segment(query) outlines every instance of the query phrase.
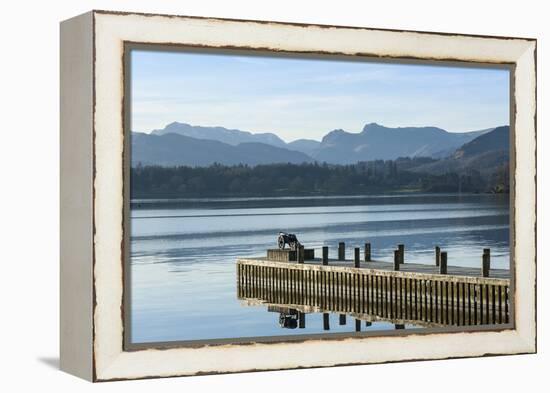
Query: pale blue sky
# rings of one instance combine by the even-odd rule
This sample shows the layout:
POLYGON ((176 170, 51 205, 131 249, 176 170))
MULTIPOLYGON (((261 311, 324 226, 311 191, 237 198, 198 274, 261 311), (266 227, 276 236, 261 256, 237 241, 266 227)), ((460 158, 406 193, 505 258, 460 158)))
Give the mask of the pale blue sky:
POLYGON ((204 126, 220 126, 255 132, 273 132, 288 142, 299 138, 320 139, 329 131, 340 128, 350 132, 360 132, 365 124, 374 122, 387 126, 437 126, 452 132, 463 132, 509 124, 509 71, 501 69, 474 68, 381 63, 360 61, 342 61, 272 57, 222 55, 195 53, 133 50, 131 55, 132 113, 132 127, 134 131, 149 132, 175 121, 204 126))

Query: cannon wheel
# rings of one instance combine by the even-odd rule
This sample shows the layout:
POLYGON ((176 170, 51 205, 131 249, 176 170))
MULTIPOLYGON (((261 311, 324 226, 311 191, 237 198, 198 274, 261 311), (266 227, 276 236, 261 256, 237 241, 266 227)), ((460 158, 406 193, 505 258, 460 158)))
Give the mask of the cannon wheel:
POLYGON ((285 243, 284 238, 281 236, 279 236, 278 239, 278 246, 280 250, 284 249, 285 243))

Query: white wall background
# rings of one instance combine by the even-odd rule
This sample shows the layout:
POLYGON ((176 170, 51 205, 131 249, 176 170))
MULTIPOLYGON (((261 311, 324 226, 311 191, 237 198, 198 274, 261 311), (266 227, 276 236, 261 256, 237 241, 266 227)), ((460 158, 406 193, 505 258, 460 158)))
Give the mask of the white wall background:
POLYGON ((0 15, 1 46, 0 77, 0 333, 0 390, 5 392, 29 390, 106 391, 207 391, 228 392, 351 391, 451 392, 478 391, 540 391, 548 378, 549 346, 547 337, 548 315, 547 266, 548 250, 543 248, 550 236, 545 195, 549 192, 546 168, 549 164, 547 128, 544 123, 548 110, 548 79, 545 71, 550 67, 548 14, 543 1, 423 1, 354 1, 340 0, 331 2, 287 0, 261 1, 168 0, 38 1, 19 0, 3 3, 0 15), (92 9, 101 9, 313 23, 494 35, 538 37, 538 143, 539 193, 538 223, 539 265, 539 355, 533 355, 347 367, 337 368, 109 383, 91 385, 57 370, 58 354, 58 124, 59 22, 92 9))

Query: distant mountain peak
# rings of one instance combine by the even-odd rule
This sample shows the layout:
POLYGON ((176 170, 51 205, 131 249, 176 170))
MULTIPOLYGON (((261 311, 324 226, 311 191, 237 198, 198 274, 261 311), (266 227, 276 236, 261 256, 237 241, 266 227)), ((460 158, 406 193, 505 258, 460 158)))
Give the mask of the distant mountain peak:
POLYGON ((330 141, 334 139, 340 137, 338 136, 346 135, 350 134, 350 133, 342 129, 334 129, 326 134, 322 139, 321 143, 330 143, 330 141))
POLYGON ((367 123, 363 128, 362 132, 373 131, 408 131, 406 132, 413 131, 421 131, 438 132, 442 132, 447 133, 449 132, 439 127, 431 126, 409 126, 403 127, 404 126, 393 127, 388 127, 375 122, 367 123))
POLYGON ((187 123, 180 122, 174 121, 176 122, 172 122, 166 125, 164 129, 160 130, 154 130, 153 133, 156 134, 160 133, 161 131, 168 130, 172 130, 180 128, 186 128, 191 127, 193 126, 187 123))
POLYGON ((197 126, 182 122, 175 122, 167 124, 163 129, 153 130, 151 134, 156 135, 163 135, 169 133, 173 133, 198 139, 209 140, 213 140, 229 144, 235 146, 241 143, 250 142, 254 142, 263 143, 278 147, 285 147, 286 143, 276 135, 272 133, 253 133, 236 129, 230 129, 219 126, 197 126))
POLYGON ((191 126, 191 125, 187 123, 174 121, 174 122, 169 123, 165 128, 169 128, 180 125, 187 126, 191 126))
POLYGON ((386 127, 374 122, 370 122, 372 123, 365 124, 365 125, 361 131, 360 134, 366 134, 372 132, 381 131, 386 129, 386 127))
POLYGON ((381 128, 388 128, 380 124, 375 122, 370 122, 372 123, 368 123, 363 127, 363 131, 368 130, 366 129, 381 128))

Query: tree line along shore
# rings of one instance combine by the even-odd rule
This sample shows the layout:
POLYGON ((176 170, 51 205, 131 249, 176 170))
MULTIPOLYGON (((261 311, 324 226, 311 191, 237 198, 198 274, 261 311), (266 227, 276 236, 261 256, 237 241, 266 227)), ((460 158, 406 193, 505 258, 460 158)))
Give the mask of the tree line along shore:
POLYGON ((422 172, 421 169, 435 160, 428 158, 401 158, 394 160, 376 160, 347 165, 334 165, 323 163, 249 165, 235 165, 231 166, 216 164, 204 167, 178 166, 169 167, 152 165, 143 166, 139 164, 131 169, 130 178, 131 198, 174 198, 199 197, 263 196, 352 195, 385 192, 429 192, 505 193, 509 193, 509 172, 508 161, 488 172, 471 168, 461 171, 450 171, 438 174, 422 172))

